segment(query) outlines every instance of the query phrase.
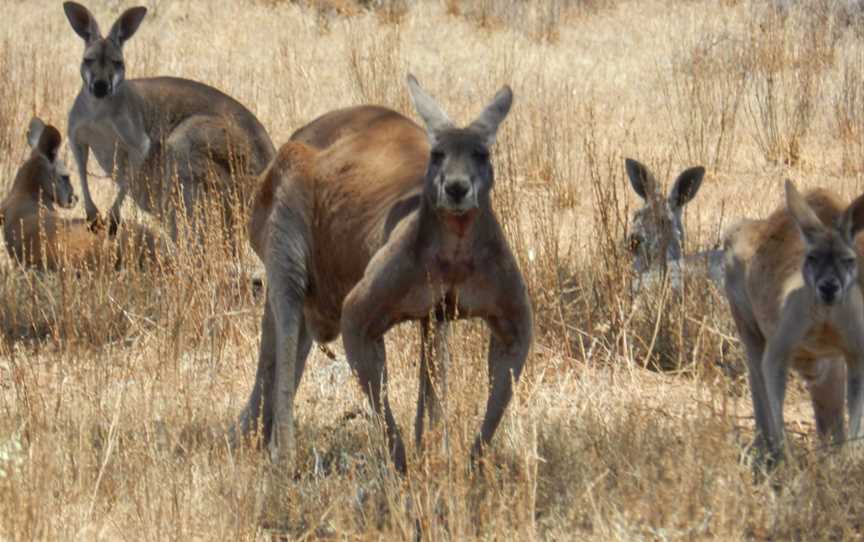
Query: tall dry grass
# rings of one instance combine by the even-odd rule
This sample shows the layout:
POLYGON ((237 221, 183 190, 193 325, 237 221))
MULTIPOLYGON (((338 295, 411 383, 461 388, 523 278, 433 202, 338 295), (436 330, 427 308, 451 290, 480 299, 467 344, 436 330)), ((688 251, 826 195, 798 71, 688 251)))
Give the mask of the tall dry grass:
MULTIPOLYGON (((445 421, 421 450, 411 450, 408 476, 399 479, 387 462, 384 439, 344 361, 314 351, 298 395, 298 460, 292 473, 278 473, 257 449, 229 453, 223 434, 246 400, 254 373, 262 308, 247 279, 261 269, 251 252, 226 257, 214 232, 199 250, 180 246, 173 275, 135 270, 48 274, 21 271, 6 258, 0 266, 0 539, 134 539, 411 538, 419 531, 423 539, 849 539, 862 537, 864 473, 858 453, 822 448, 815 438, 809 407, 796 380, 786 401, 793 458, 767 481, 754 481, 751 463, 752 418, 741 350, 720 291, 696 276, 677 293, 666 284, 636 296, 624 241, 637 200, 624 177, 623 158, 639 158, 664 179, 697 162, 708 167, 707 180, 685 216, 689 251, 716 246, 725 227, 739 217, 762 217, 781 202, 781 180, 788 175, 804 186, 828 185, 850 199, 864 188, 860 72, 864 43, 849 14, 824 2, 777 9, 762 1, 593 0, 505 3, 478 1, 419 2, 285 1, 179 3, 149 0, 150 14, 126 49, 129 77, 168 74, 203 80, 238 98, 258 115, 278 145, 302 124, 333 108, 370 101, 412 114, 402 80, 410 69, 455 119, 466 121, 506 82, 515 89, 516 103, 494 150, 496 209, 525 274, 535 308, 537 340, 522 381, 481 473, 471 474, 465 461, 483 412, 486 332, 480 323, 455 324, 445 421)), ((0 185, 5 191, 26 153, 24 130, 33 113, 62 128, 77 88, 80 45, 55 2, 6 3, 0 32, 0 185)), ((391 402, 406 435, 414 416, 419 348, 416 328, 405 325, 388 334, 391 402)), ((129 2, 107 1, 90 5, 105 27, 129 2)), ((91 182, 103 211, 115 193, 107 179, 91 182)), ((130 206, 123 216, 153 223, 130 206)))

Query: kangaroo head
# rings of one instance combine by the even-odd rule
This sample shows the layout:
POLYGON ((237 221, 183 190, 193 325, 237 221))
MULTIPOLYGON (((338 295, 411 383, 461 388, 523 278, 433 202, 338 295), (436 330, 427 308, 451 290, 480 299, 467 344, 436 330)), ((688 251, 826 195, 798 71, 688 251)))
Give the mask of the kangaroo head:
POLYGON ((488 207, 494 179, 493 169, 490 157, 490 148, 494 143, 498 127, 507 115, 511 106, 513 97, 512 91, 508 86, 504 86, 482 112, 478 118, 465 128, 458 128, 454 125, 432 97, 425 92, 414 77, 408 74, 407 82, 414 107, 425 123, 431 146, 425 181, 424 193, 432 207, 442 214, 452 217, 474 214, 481 206, 488 207))
POLYGON ((86 89, 94 98, 101 99, 112 96, 117 91, 124 79, 125 73, 125 66, 122 48, 125 42, 134 35, 147 11, 145 7, 136 7, 126 10, 113 24, 107 38, 103 38, 97 22, 88 9, 78 3, 69 1, 63 4, 66 15, 73 29, 86 43, 81 68, 81 75, 86 89))
POLYGON ((30 122, 27 134, 27 139, 32 151, 28 161, 31 165, 30 175, 37 180, 42 201, 47 207, 52 208, 55 203, 62 208, 69 208, 74 207, 77 201, 68 171, 58 152, 61 142, 60 132, 52 125, 45 125, 39 118, 35 117, 30 122))
POLYGON ((818 300, 827 305, 831 305, 842 299, 851 286, 856 283, 858 273, 857 256, 854 239, 856 234, 864 227, 864 195, 858 197, 844 212, 834 224, 825 225, 797 190, 792 182, 787 179, 785 186, 788 211, 794 220, 805 245, 805 257, 802 266, 802 274, 806 285, 815 293, 818 300))
POLYGON ((652 173, 640 162, 627 158, 624 163, 632 187, 644 202, 643 206, 634 213, 630 233, 627 240, 628 249, 632 255, 634 268, 637 273, 643 273, 652 269, 663 268, 666 263, 680 260, 683 252, 684 234, 682 215, 684 205, 693 199, 701 186, 705 171, 703 167, 693 167, 682 172, 673 185, 668 196, 664 198, 652 173))

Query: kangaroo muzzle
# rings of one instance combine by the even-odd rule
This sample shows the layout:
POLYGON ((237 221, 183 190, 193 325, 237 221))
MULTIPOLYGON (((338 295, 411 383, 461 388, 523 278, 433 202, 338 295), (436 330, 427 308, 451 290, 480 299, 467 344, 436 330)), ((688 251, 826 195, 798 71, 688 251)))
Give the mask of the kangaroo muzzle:
POLYGON ((452 182, 448 182, 445 186, 445 192, 452 203, 461 203, 470 190, 470 184, 466 181, 454 181, 452 182))
POLYGON ((470 180, 462 178, 448 179, 443 183, 441 193, 439 196, 439 207, 448 212, 458 214, 465 213, 478 207, 477 198, 470 180))
POLYGON ((818 291, 820 299, 827 305, 832 305, 838 298, 838 294, 841 289, 841 285, 838 279, 827 279, 822 281, 818 285, 818 291))
POLYGON ((110 94, 112 89, 111 81, 101 80, 96 80, 91 83, 90 88, 91 93, 97 98, 104 98, 110 94))

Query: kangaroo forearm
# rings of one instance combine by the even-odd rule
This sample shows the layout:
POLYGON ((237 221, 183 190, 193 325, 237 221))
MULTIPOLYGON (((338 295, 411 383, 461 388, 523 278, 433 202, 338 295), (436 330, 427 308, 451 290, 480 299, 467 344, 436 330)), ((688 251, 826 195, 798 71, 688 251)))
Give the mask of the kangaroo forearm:
POLYGON ((89 215, 98 212, 92 198, 89 188, 89 183, 88 179, 87 166, 89 155, 89 150, 86 145, 79 143, 73 139, 70 143, 73 155, 79 175, 81 186, 82 195, 84 200, 85 209, 89 215))

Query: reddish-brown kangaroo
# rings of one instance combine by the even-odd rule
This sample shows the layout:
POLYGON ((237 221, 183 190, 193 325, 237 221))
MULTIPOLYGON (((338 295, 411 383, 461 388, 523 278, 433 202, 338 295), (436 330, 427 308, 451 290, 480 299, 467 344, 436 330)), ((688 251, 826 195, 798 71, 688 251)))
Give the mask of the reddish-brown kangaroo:
POLYGON ((46 126, 39 118, 34 118, 29 125, 28 140, 32 148, 31 155, 18 171, 10 192, 0 205, 5 245, 10 256, 23 265, 41 270, 54 271, 66 266, 77 268, 97 265, 102 258, 109 258, 108 263, 116 267, 128 264, 154 263, 157 259, 167 265, 170 261, 170 247, 164 239, 140 224, 121 223, 115 238, 110 238, 103 232, 93 232, 86 220, 63 218, 55 208, 72 208, 77 201, 66 167, 58 155, 61 139, 60 133, 53 125, 46 126))
MULTIPOLYGON (((401 114, 381 107, 365 106, 330 112, 295 133, 261 177, 249 230, 253 246, 266 265, 268 286, 256 383, 238 426, 242 434, 251 432, 259 419, 274 462, 289 460, 294 448, 293 401, 312 341, 330 342, 342 334, 347 357, 375 411, 384 416, 391 456, 399 472, 406 469, 405 448, 386 396, 387 376, 383 335, 393 326, 406 320, 419 320, 425 337, 431 314, 444 319, 476 317, 486 320, 491 332, 488 360, 490 387, 485 417, 471 452, 475 459, 489 443, 512 396, 512 386, 524 367, 533 337, 532 311, 523 278, 492 208, 490 195, 494 177, 489 148, 512 103, 512 91, 505 86, 469 127, 457 128, 411 75, 408 84, 415 107, 427 126, 426 131, 401 114)), ((421 435, 425 404, 432 408, 438 404, 432 380, 442 368, 424 350, 421 360, 421 383, 417 438, 421 435)))
POLYGON ((747 220, 734 227, 726 238, 726 293, 734 320, 748 357, 748 370, 757 431, 757 446, 760 452, 767 452, 767 466, 782 458, 785 438, 783 409, 788 371, 794 367, 804 378, 811 396, 818 432, 823 439, 840 443, 845 440, 843 408, 845 399, 848 408, 850 437, 856 440, 864 436, 861 421, 864 404, 864 280, 859 270, 864 241, 856 235, 864 228, 864 195, 847 206, 827 190, 816 190, 803 198, 791 182, 786 181, 786 205, 764 220, 747 220))

